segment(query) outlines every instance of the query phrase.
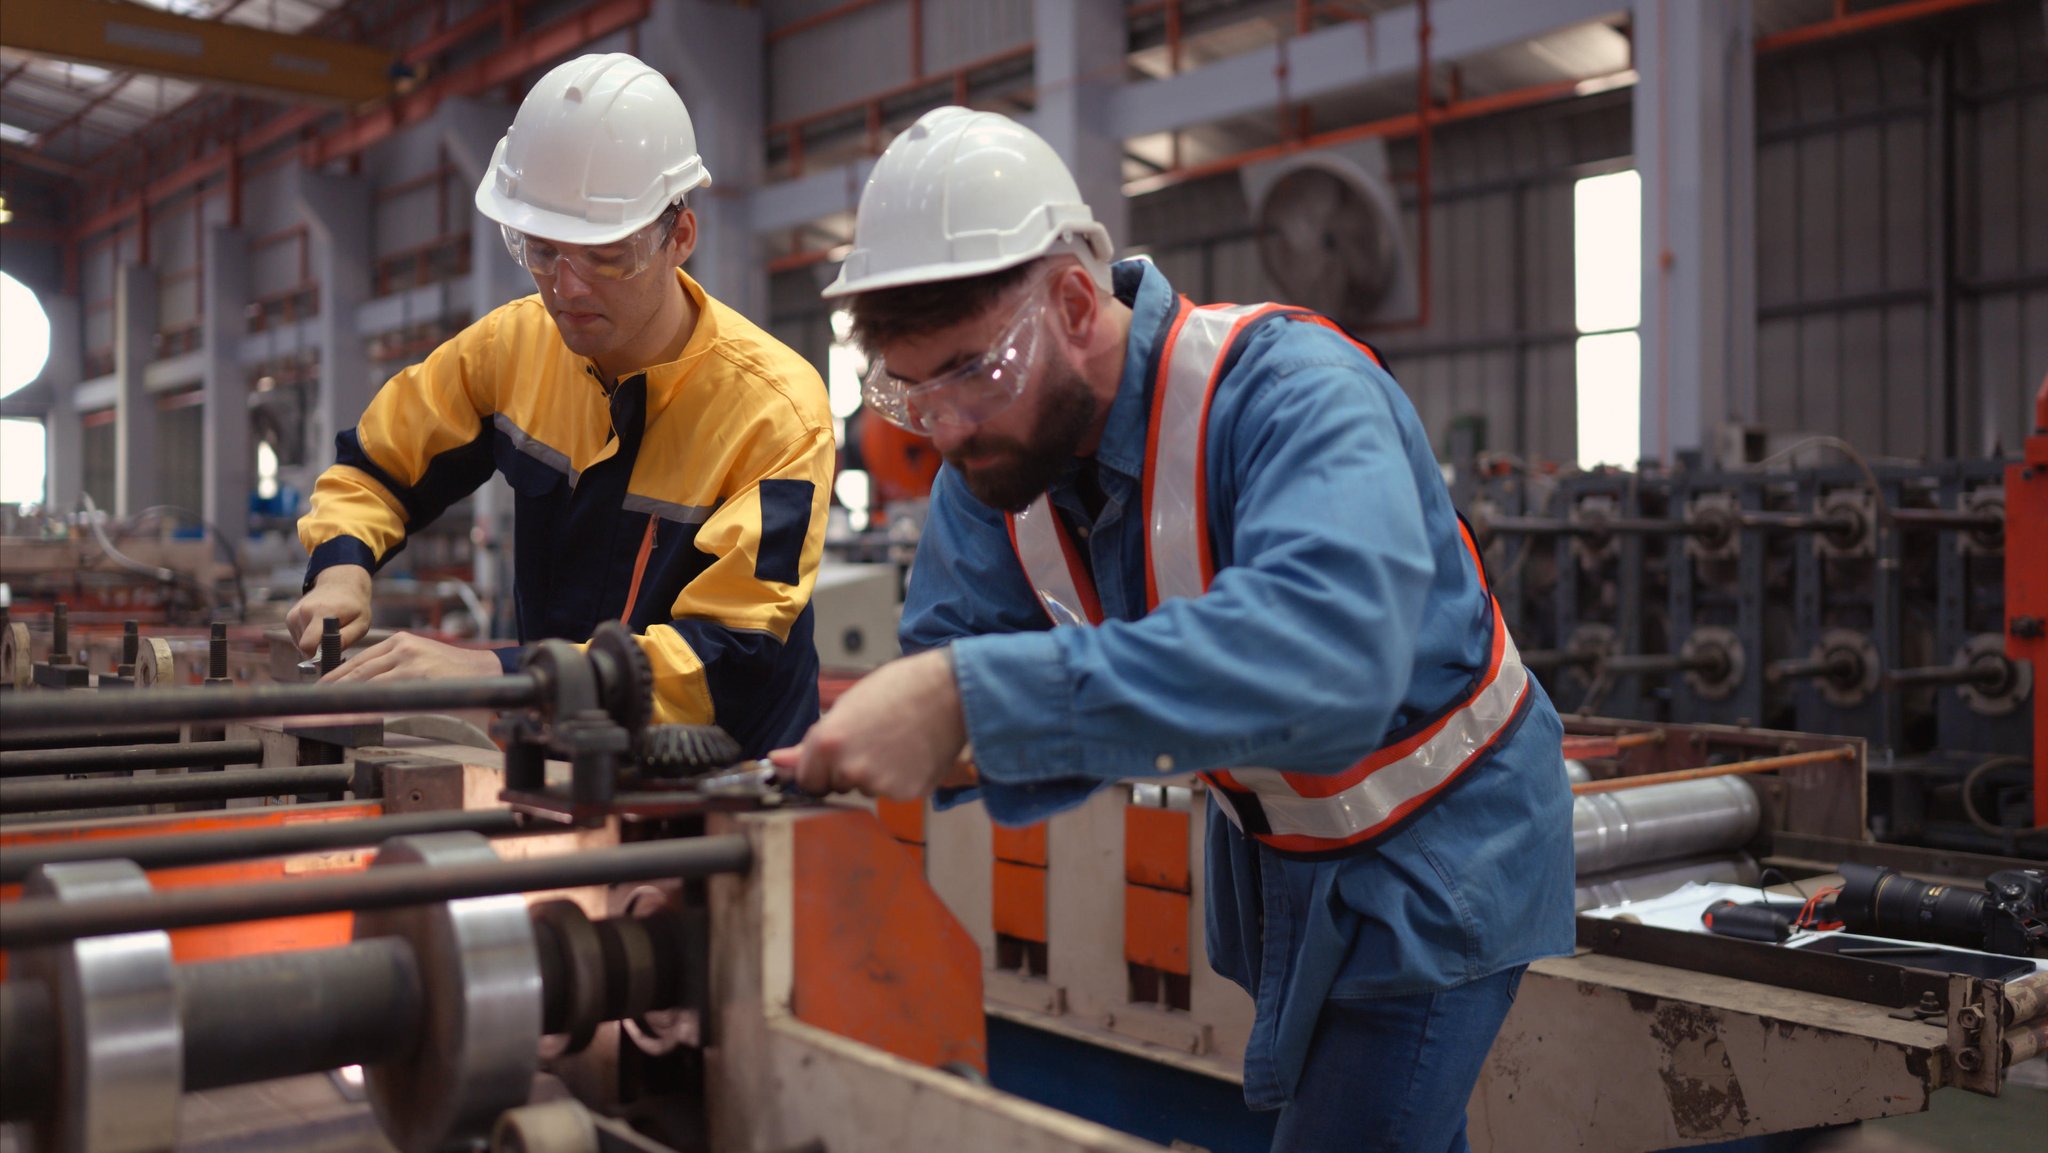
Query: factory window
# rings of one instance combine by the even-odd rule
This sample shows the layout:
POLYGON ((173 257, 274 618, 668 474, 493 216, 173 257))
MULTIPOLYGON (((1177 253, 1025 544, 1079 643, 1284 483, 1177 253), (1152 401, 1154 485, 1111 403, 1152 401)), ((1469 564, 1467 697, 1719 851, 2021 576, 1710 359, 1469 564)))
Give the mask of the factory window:
POLYGON ((45 430, 41 421, 22 419, 0 419, 0 504, 42 503, 45 498, 45 430))
POLYGON ((268 440, 258 440, 256 447, 256 494, 259 499, 267 501, 275 499, 278 494, 279 457, 275 448, 268 440))
MULTIPOLYGON (((830 321, 833 338, 828 350, 827 371, 828 402, 834 418, 835 438, 840 445, 846 445, 847 422, 861 406, 861 379, 866 367, 865 357, 850 337, 852 322, 850 313, 842 309, 831 313, 830 321)), ((847 511, 849 525, 855 532, 864 531, 869 526, 872 503, 868 474, 860 469, 840 469, 834 484, 834 494, 847 511)))
POLYGON ((0 396, 10 395, 34 381, 41 373, 47 362, 50 343, 50 327, 47 315, 33 290, 11 275, 0 271, 0 342, 0 396))
POLYGON ((1586 469, 1602 463, 1633 468, 1640 457, 1640 380, 1641 192, 1638 172, 1631 170, 1581 179, 1574 188, 1574 234, 1576 358, 1578 464, 1586 469))

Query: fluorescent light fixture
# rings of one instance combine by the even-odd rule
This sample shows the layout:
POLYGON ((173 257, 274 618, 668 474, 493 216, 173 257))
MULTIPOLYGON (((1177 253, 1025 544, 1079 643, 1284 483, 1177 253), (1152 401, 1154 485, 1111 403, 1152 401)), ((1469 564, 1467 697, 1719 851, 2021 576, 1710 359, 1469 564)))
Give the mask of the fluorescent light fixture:
POLYGON ((0 140, 12 144, 32 147, 38 141, 39 133, 8 123, 0 122, 0 140))
POLYGON ((65 66, 68 77, 73 81, 87 85, 97 85, 114 77, 114 72, 101 66, 77 62, 67 62, 65 66))

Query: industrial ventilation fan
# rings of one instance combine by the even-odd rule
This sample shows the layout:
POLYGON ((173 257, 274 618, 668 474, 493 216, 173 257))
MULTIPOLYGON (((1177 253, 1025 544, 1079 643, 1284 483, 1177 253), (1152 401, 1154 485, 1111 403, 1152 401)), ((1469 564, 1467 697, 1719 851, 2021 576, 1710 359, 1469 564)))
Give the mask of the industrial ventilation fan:
POLYGON ((1398 200, 1388 181, 1384 145, 1371 140, 1329 149, 1302 153, 1241 170, 1245 194, 1256 222, 1260 259, 1279 300, 1312 308, 1349 327, 1414 311, 1413 264, 1400 223, 1398 200))

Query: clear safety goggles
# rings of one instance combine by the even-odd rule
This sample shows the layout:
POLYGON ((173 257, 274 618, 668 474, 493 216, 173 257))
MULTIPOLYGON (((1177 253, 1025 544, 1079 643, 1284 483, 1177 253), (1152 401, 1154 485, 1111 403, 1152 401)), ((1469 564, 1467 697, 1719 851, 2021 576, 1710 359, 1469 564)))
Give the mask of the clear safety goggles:
POLYGON ((587 246, 556 243, 501 225, 501 232, 511 256, 537 277, 554 276, 561 262, 566 260, 582 280, 589 281, 619 281, 639 275, 650 266, 674 227, 674 218, 666 213, 642 230, 609 244, 587 246))
POLYGON ((972 361, 923 382, 912 383, 894 375, 879 356, 872 362, 862 384, 864 403, 889 422, 914 433, 929 436, 940 423, 971 427, 995 416, 1012 404, 1024 389, 1040 349, 1046 301, 1039 291, 1043 279, 1028 287, 1025 302, 987 351, 972 361))

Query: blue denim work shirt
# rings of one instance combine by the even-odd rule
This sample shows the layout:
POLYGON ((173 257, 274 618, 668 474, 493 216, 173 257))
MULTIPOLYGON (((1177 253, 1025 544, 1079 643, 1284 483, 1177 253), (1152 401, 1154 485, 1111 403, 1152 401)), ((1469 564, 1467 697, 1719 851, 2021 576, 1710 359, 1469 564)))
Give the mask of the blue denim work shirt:
MULTIPOLYGON (((973 498, 951 467, 941 469, 908 587, 901 632, 906 652, 949 645, 981 786, 940 803, 979 797, 1002 824, 1039 822, 1113 781, 1237 766, 1336 773, 1462 700, 1490 657, 1492 615, 1421 422, 1393 378, 1340 336, 1315 324, 1267 320, 1217 387, 1207 430, 1208 515, 1218 570, 1208 593, 1146 612, 1142 488, 1152 357, 1171 319, 1177 296, 1156 267, 1132 260, 1115 266, 1115 291, 1134 311, 1123 374, 1095 457, 1105 504, 1090 519, 1068 467, 1049 495, 1088 552, 1105 623, 1053 629, 1016 560, 1002 514, 973 498)), ((1570 796, 1555 709, 1532 679, 1522 715, 1482 762, 1372 847, 1333 860, 1287 857, 1245 836, 1211 805, 1207 828, 1209 962, 1253 995, 1257 1012, 1244 1061, 1246 1103, 1272 1109, 1291 1099, 1324 1001, 1441 991, 1573 947, 1573 864, 1570 796)))

